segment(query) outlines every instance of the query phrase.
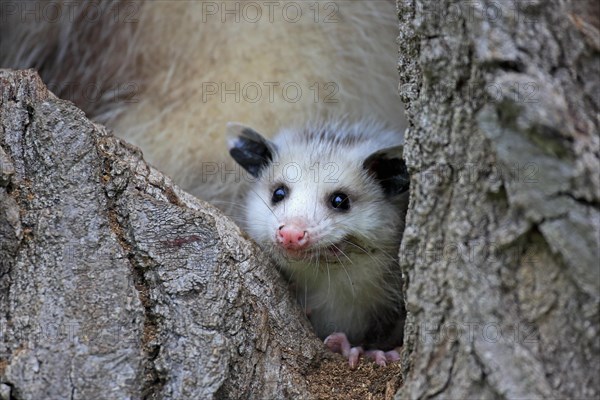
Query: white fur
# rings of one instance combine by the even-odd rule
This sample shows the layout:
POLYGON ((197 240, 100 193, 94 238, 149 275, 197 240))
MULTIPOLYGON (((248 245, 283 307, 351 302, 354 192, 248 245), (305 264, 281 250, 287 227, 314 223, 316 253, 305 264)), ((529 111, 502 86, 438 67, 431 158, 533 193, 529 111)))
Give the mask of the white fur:
POLYGON ((295 287, 298 299, 306 308, 318 334, 322 337, 337 331, 346 333, 351 342, 358 343, 363 339, 372 317, 382 307, 395 307, 401 290, 396 256, 403 227, 402 207, 385 196, 381 187, 363 168, 363 161, 375 151, 401 144, 403 136, 399 132, 387 129, 381 124, 369 122, 349 123, 340 120, 319 126, 284 131, 273 140, 278 149, 272 163, 263 170, 259 179, 248 194, 245 226, 250 235, 271 253, 295 287), (279 227, 291 223, 303 223, 311 242, 311 254, 300 260, 290 260, 283 249, 277 245, 276 235, 279 227), (306 131, 329 131, 326 137, 357 136, 356 141, 349 145, 326 140, 306 140, 306 131), (334 192, 344 192, 349 196, 351 204, 349 211, 337 211, 330 206, 329 197, 334 192), (272 192, 283 183, 289 188, 288 197, 276 204, 271 204, 272 192), (321 258, 317 256, 333 243, 342 249, 343 254, 321 258), (354 244, 343 241, 350 236, 354 244))

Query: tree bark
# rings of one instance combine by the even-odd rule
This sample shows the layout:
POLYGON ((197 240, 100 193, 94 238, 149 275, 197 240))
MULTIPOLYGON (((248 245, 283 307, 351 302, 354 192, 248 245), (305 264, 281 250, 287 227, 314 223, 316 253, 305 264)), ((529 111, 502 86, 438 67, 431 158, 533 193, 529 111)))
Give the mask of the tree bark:
POLYGON ((291 298, 276 269, 229 219, 207 204, 181 191, 166 177, 145 163, 139 150, 110 135, 104 127, 91 123, 77 107, 52 95, 33 71, 0 71, 0 375, 0 399, 126 399, 311 398, 304 375, 310 366, 320 361, 324 350, 291 298))
POLYGON ((396 398, 596 398, 599 394, 599 252, 600 198, 598 114, 600 101, 599 30, 600 11, 595 1, 533 1, 521 2, 426 0, 399 0, 401 92, 411 125, 406 135, 405 158, 412 173, 411 202, 401 253, 401 265, 405 276, 408 316, 403 356, 405 383, 396 398))

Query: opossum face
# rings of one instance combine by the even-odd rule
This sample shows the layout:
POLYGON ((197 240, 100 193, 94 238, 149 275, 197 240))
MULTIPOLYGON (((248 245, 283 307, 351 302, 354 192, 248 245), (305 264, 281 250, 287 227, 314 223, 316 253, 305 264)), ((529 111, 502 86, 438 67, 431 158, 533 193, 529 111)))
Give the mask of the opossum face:
POLYGON ((408 176, 401 155, 401 145, 372 151, 373 143, 325 143, 320 139, 296 141, 292 138, 285 138, 278 144, 266 140, 250 129, 242 128, 229 150, 234 159, 257 179, 256 183, 251 185, 246 201, 246 228, 249 234, 265 249, 271 252, 282 266, 292 268, 299 265, 351 265, 356 255, 372 258, 374 253, 396 253, 403 224, 402 208, 398 203, 407 200, 408 176))

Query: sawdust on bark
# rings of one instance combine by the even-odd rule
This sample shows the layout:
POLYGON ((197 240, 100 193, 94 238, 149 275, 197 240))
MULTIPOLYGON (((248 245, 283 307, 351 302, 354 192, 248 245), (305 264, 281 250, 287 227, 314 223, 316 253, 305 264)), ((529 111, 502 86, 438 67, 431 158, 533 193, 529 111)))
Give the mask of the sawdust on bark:
POLYGON ((396 392, 403 382, 401 371, 401 364, 398 362, 390 364, 384 367, 380 367, 363 359, 356 370, 351 370, 346 359, 340 356, 332 359, 327 359, 320 364, 319 368, 309 375, 307 377, 313 395, 320 400, 332 400, 336 399, 353 400, 392 400, 396 392))

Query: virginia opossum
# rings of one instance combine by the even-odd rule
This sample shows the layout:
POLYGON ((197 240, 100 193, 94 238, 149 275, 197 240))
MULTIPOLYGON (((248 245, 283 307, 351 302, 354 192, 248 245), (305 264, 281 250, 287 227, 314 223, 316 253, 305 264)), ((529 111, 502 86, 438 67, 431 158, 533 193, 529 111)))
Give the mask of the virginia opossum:
MULTIPOLYGON (((242 121, 262 132, 274 133, 301 126, 308 132, 336 132, 339 148, 329 155, 344 155, 330 160, 337 164, 355 163, 338 179, 366 179, 364 187, 373 198, 372 209, 392 209, 395 201, 375 190, 376 170, 364 168, 364 177, 356 165, 381 148, 399 143, 405 122, 397 92, 396 54, 397 18, 393 0, 359 1, 235 1, 66 1, 38 1, 2 2, 0 67, 37 68, 45 82, 60 97, 74 100, 91 118, 112 128, 116 134, 141 147, 146 159, 173 177, 180 186, 201 198, 212 202, 250 229, 245 213, 236 213, 248 185, 233 173, 236 164, 228 156, 224 128, 229 121, 242 121), (354 143, 346 143, 342 133, 364 131, 354 143), (381 124, 361 122, 367 116, 381 124), (353 148, 353 157, 345 158, 353 148)), ((321 268, 334 255, 354 260, 359 248, 376 244, 383 249, 370 259, 371 278, 386 279, 374 296, 377 280, 351 302, 362 303, 373 294, 373 306, 393 296, 398 305, 394 312, 402 309, 398 274, 393 267, 402 229, 400 207, 383 219, 388 227, 361 237, 359 228, 349 226, 362 203, 350 196, 350 212, 333 214, 347 219, 336 229, 348 235, 341 251, 313 258, 321 268), (375 261, 385 253, 392 257, 381 269, 375 261)), ((357 319, 353 329, 348 328, 349 315, 344 321, 318 321, 323 314, 314 298, 303 304, 315 310, 310 315, 321 337, 327 331, 322 325, 345 328, 353 344, 359 344, 367 324, 357 319)), ((285 144, 274 142, 278 146, 269 148, 273 159, 284 156, 285 144)), ((360 190, 353 180, 340 193, 348 195, 360 190)), ((393 320, 384 313, 389 306, 375 308, 380 315, 379 323, 393 320)), ((286 184, 293 196, 298 190, 295 183, 286 184)), ((288 131, 279 136, 289 141, 295 136, 288 131)), ((381 215, 371 222, 375 228, 382 219, 381 215)), ((330 348, 339 336, 329 338, 330 348)), ((350 262, 336 263, 349 269, 350 262)), ((298 145, 298 150, 308 153, 308 149, 298 145)), ((317 185, 315 191, 330 187, 317 185)), ((286 208, 284 200, 276 209, 286 208)), ((338 305, 339 315, 346 309, 338 305)), ((320 138, 326 142, 330 133, 320 138)), ((335 267, 325 268, 332 274, 335 267)))
POLYGON ((409 177, 402 156, 402 135, 380 123, 361 121, 354 123, 337 120, 282 131, 271 142, 250 128, 237 124, 229 124, 230 152, 233 158, 258 180, 247 195, 244 226, 251 236, 273 257, 292 283, 298 300, 304 307, 317 333, 333 351, 340 352, 349 358, 350 367, 355 367, 365 344, 369 349, 366 354, 382 366, 400 357, 393 348, 401 343, 404 318, 401 279, 396 258, 404 224, 404 215, 408 202, 409 177))

